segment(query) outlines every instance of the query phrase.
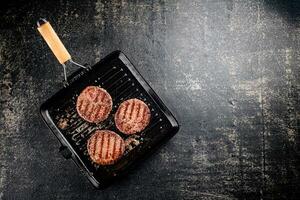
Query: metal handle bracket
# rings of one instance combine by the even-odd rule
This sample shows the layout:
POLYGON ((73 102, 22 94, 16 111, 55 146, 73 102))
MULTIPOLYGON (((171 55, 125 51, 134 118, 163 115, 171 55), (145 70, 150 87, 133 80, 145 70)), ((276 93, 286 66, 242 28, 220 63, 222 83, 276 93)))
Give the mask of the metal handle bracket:
POLYGON ((71 56, 50 24, 46 19, 42 18, 37 21, 38 30, 58 60, 63 67, 65 83, 68 84, 67 75, 67 67, 66 63, 69 62, 73 64, 82 68, 86 69, 88 68, 72 60, 71 56))

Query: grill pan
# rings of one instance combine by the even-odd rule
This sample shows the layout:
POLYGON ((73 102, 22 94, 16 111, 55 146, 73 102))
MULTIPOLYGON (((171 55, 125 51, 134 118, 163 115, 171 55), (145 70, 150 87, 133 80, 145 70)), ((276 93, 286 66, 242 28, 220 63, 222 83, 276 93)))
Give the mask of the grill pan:
MULTIPOLYGON (((60 151, 65 158, 72 158, 76 164, 93 185, 98 188, 103 188, 107 186, 114 180, 127 172, 134 165, 153 152, 158 147, 173 136, 179 129, 178 122, 153 90, 125 55, 120 51, 114 51, 93 66, 81 68, 67 78, 65 69, 65 86, 41 105, 40 112, 43 119, 61 143, 60 151), (124 155, 114 165, 99 165, 94 163, 90 158, 87 151, 87 141, 91 135, 96 130, 105 130, 105 129, 114 131, 118 134, 125 140, 131 142, 126 148, 124 155), (78 115, 76 109, 76 101, 78 96, 83 89, 90 85, 98 86, 106 89, 113 99, 113 107, 108 119, 97 124, 87 122, 78 115), (116 127, 114 121, 114 115, 117 109, 122 102, 132 98, 137 98, 145 102, 149 107, 151 111, 151 117, 149 125, 141 132, 134 135, 126 135, 120 132, 116 127)), ((53 50, 47 41, 51 49, 53 50)))

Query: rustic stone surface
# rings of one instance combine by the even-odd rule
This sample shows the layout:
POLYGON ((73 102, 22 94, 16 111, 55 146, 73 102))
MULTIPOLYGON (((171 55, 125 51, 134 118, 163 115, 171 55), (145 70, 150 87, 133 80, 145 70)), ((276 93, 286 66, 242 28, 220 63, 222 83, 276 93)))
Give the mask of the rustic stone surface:
POLYGON ((299 155, 300 95, 300 22, 300 4, 297 0, 285 1, 232 0, 150 1, 81 1, 19 1, 0 6, 0 190, 0 199, 218 199, 295 199, 299 196, 300 178, 299 172, 300 160, 299 155), (175 114, 181 125, 179 133, 154 155, 141 164, 127 176, 104 191, 95 190, 73 163, 58 154, 58 141, 43 123, 39 114, 39 105, 62 86, 63 73, 62 69, 36 30, 36 20, 40 17, 45 17, 50 21, 74 59, 79 62, 93 64, 112 51, 120 49, 130 58, 145 78, 175 114))

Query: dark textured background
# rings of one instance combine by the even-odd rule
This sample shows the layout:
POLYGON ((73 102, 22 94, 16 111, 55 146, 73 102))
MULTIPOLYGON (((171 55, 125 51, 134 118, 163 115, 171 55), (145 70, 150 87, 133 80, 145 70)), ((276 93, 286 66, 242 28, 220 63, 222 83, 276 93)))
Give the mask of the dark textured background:
POLYGON ((0 199, 184 199, 298 199, 300 183, 300 143, 299 137, 300 115, 300 43, 300 1, 266 0, 235 0, 137 1, 106 1, 19 1, 0 6, 0 92, 0 199), (61 82, 63 77, 62 69, 36 30, 36 20, 40 17, 45 17, 50 21, 74 59, 79 62, 93 64, 112 51, 120 49, 131 59, 141 73, 177 117, 181 125, 180 132, 155 154, 141 164, 127 176, 104 191, 96 191, 70 160, 66 160, 58 153, 59 143, 42 121, 39 115, 39 105, 62 86, 61 82))

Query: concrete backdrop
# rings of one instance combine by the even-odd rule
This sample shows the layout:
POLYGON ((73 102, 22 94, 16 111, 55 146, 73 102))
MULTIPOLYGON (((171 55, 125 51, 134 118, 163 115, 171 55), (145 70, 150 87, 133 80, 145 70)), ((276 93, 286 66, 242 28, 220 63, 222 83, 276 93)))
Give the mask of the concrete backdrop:
POLYGON ((111 1, 91 0, 83 1, 10 1, 0 6, 0 158, 0 199, 202 199, 298 199, 300 183, 299 168, 300 82, 300 10, 300 1, 242 0, 193 0, 111 1), (112 51, 118 49, 123 51, 133 62, 141 73, 176 116, 182 126, 180 132, 155 154, 137 167, 125 178, 103 191, 96 191, 70 160, 65 160, 58 152, 59 144, 56 138, 44 124, 39 115, 39 105, 62 87, 63 71, 47 46, 36 30, 36 22, 39 17, 45 17, 50 21, 74 59, 79 62, 93 64, 112 51))

